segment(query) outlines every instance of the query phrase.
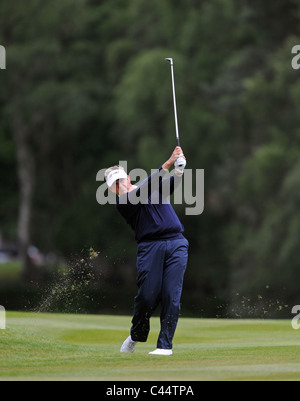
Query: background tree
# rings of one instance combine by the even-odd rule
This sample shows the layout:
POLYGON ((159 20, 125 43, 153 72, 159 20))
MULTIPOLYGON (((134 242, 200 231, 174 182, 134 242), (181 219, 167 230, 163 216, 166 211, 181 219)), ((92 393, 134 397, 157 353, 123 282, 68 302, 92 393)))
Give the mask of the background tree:
POLYGON ((149 171, 160 166, 175 146, 174 122, 169 65, 163 59, 172 56, 176 61, 176 83, 179 119, 183 147, 188 159, 188 167, 205 169, 205 213, 199 217, 184 216, 184 206, 175 206, 191 243, 190 262, 186 278, 183 305, 189 313, 201 316, 249 316, 249 312, 262 316, 282 316, 283 305, 297 304, 298 246, 300 223, 297 216, 299 163, 298 151, 299 133, 299 73, 291 68, 291 48, 300 41, 299 22, 299 5, 297 1, 219 0, 210 1, 181 0, 150 1, 142 0, 105 0, 53 1, 49 4, 38 0, 28 0, 25 4, 0 3, 0 40, 7 50, 7 70, 1 72, 0 115, 0 208, 1 232, 6 241, 18 239, 24 272, 32 279, 34 270, 28 258, 28 247, 33 244, 45 253, 52 252, 66 259, 86 248, 100 250, 99 263, 104 270, 109 294, 118 294, 120 287, 132 288, 134 281, 134 264, 136 248, 130 228, 120 220, 113 207, 101 207, 96 203, 97 171, 127 159, 129 170, 140 167, 149 171))

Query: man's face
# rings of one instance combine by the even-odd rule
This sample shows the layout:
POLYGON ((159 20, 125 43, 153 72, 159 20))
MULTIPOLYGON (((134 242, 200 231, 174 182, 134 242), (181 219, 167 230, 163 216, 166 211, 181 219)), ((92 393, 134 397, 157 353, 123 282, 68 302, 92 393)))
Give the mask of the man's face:
POLYGON ((110 187, 109 188, 112 192, 117 194, 119 196, 128 193, 131 186, 130 176, 127 176, 127 179, 122 179, 118 180, 110 187))

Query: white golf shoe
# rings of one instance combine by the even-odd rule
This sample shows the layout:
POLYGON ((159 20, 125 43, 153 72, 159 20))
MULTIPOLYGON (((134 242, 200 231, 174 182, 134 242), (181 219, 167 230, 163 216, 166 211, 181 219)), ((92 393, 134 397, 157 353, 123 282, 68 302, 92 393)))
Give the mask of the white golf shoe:
POLYGON ((173 354, 172 350, 162 349, 157 349, 154 351, 149 353, 149 355, 153 355, 166 356, 172 356, 173 354))
POLYGON ((133 341, 130 335, 125 341, 122 346, 120 350, 121 353, 133 353, 137 344, 137 342, 133 341))

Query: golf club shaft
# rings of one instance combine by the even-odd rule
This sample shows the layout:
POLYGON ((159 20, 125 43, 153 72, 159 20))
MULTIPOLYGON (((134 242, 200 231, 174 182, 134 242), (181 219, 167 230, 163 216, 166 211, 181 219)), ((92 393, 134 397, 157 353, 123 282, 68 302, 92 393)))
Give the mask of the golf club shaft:
POLYGON ((176 101, 176 93, 175 86, 174 67, 174 63, 172 58, 167 58, 166 60, 170 62, 171 66, 172 85, 173 92, 174 110, 175 118, 176 136, 177 142, 177 146, 180 146, 180 140, 178 124, 177 106, 176 101))

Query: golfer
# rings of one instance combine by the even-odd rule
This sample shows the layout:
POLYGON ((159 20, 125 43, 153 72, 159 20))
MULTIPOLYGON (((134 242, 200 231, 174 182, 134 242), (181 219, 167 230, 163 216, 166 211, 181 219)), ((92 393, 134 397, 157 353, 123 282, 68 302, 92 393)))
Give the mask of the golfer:
POLYGON ((118 195, 116 206, 118 211, 134 231, 136 240, 138 244, 137 261, 137 283, 139 290, 135 299, 134 312, 132 323, 131 334, 123 344, 120 353, 133 353, 138 342, 146 342, 150 331, 150 319, 160 302, 161 304, 161 327, 156 350, 149 354, 172 356, 173 340, 179 317, 181 296, 184 276, 188 260, 188 251, 189 243, 183 235, 184 228, 176 214, 168 199, 175 189, 181 182, 186 163, 181 147, 176 147, 170 159, 165 163, 145 181, 137 187, 131 184, 130 178, 120 166, 111 167, 105 174, 107 184, 110 190, 118 195), (175 164, 175 174, 169 178, 165 178, 169 169, 175 164))

